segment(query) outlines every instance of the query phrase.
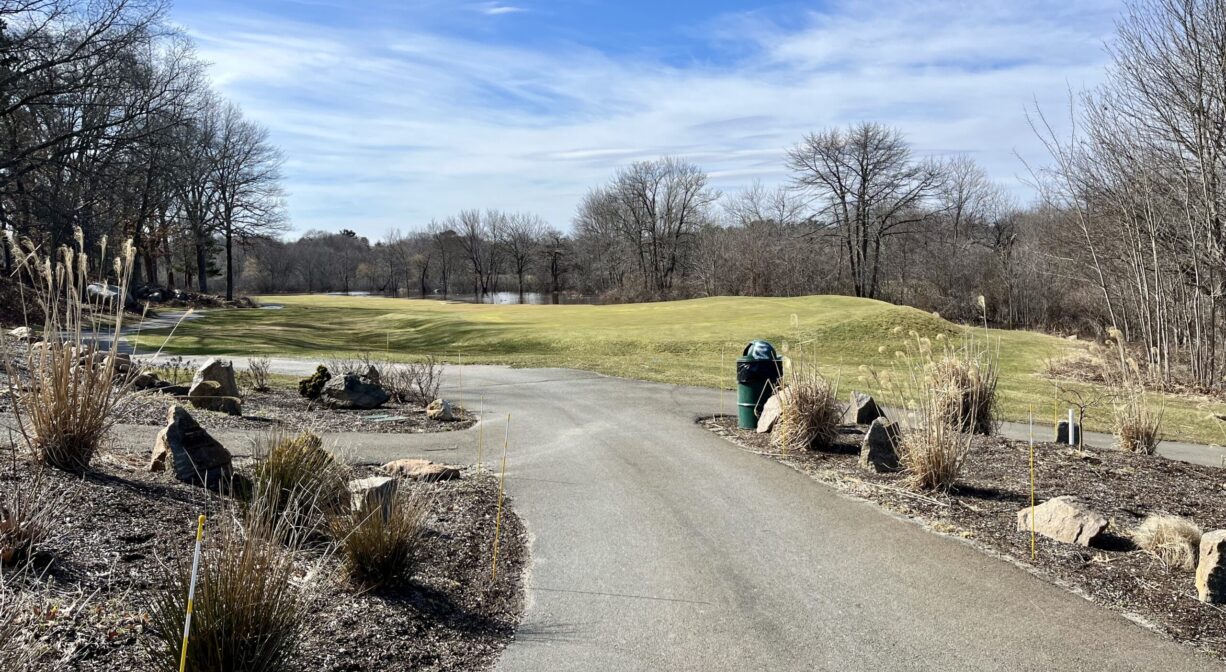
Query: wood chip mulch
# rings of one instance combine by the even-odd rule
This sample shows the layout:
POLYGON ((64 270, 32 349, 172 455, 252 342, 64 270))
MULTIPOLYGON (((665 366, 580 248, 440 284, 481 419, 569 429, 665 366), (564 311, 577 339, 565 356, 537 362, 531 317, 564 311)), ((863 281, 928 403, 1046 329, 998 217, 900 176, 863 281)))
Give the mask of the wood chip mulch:
POLYGON ((1206 532, 1226 527, 1226 469, 1190 464, 1159 457, 1105 450, 1081 451, 1057 444, 1037 443, 1034 450, 1035 494, 1037 504, 1060 495, 1075 495, 1111 521, 1105 540, 1096 548, 1084 548, 1038 536, 1033 561, 1030 532, 1017 530, 1016 512, 1030 505, 1030 445, 995 437, 979 437, 955 488, 947 493, 919 493, 906 489, 903 474, 876 474, 858 468, 859 449, 866 426, 844 426, 835 445, 823 450, 782 453, 771 443, 770 435, 737 429, 734 417, 702 419, 702 425, 746 449, 777 460, 841 490, 918 521, 934 531, 967 539, 982 550, 1004 557, 1185 644, 1226 659, 1226 608, 1198 602, 1193 571, 1170 566, 1132 544, 1129 533, 1149 514, 1169 514, 1190 518, 1206 532))
MULTIPOLYGON (((523 577, 528 555, 525 529, 513 511, 504 507, 497 578, 491 581, 491 551, 499 489, 495 477, 468 469, 460 480, 433 483, 401 482, 402 491, 428 490, 433 497, 424 552, 409 584, 403 588, 360 591, 343 580, 336 556, 326 558, 301 653, 291 660, 291 669, 304 671, 427 670, 482 670, 491 668, 500 652, 511 640, 523 609, 523 577)), ((49 613, 37 637, 55 650, 37 669, 95 671, 154 669, 147 650, 154 642, 146 610, 163 577, 161 565, 190 558, 196 515, 218 509, 219 496, 175 480, 168 473, 152 474, 142 469, 147 455, 110 452, 96 459, 91 472, 83 477, 52 471, 47 475, 60 500, 54 531, 35 559, 33 572, 7 577, 9 588, 53 595, 61 610, 49 613), (80 603, 85 607, 69 611, 63 607, 80 603)), ((18 485, 31 478, 31 466, 6 455, 4 469, 0 469, 0 487, 18 485)))

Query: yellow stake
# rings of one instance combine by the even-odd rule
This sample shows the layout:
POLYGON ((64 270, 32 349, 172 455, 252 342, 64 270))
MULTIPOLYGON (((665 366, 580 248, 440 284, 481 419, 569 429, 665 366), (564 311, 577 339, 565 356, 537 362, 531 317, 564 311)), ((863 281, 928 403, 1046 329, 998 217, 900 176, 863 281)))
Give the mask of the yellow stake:
POLYGON ((723 417, 725 413, 725 392, 722 380, 725 364, 726 352, 726 343, 724 347, 721 348, 721 354, 720 369, 717 375, 717 384, 719 385, 720 405, 719 416, 723 417))
POLYGON ((193 562, 188 594, 180 664, 180 672, 185 672, 190 626, 192 617, 194 596, 201 552, 203 529, 206 517, 201 514, 198 518, 198 525, 193 562))
POLYGON ((1031 492, 1030 493, 1031 517, 1031 536, 1032 562, 1037 558, 1035 523, 1035 477, 1034 454, 1034 409, 1032 405, 1030 409, 1029 450, 1031 492))
POLYGON ((506 468, 506 461, 507 447, 509 443, 509 434, 511 415, 507 414, 507 419, 506 434, 504 440, 504 449, 502 459, 499 493, 496 518, 496 531, 493 546, 493 550, 491 568, 491 580, 496 581, 496 573, 497 559, 499 548, 500 530, 502 515, 506 468))
POLYGON ((463 396, 462 373, 462 352, 457 351, 458 368, 457 369, 458 383, 459 393, 458 391, 459 403, 459 407, 463 410, 463 396))

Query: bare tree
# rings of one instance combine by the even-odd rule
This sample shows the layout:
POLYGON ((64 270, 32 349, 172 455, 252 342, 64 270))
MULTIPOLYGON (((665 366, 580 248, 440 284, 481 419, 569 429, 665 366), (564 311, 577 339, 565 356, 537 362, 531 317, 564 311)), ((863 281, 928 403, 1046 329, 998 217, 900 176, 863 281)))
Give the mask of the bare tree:
POLYGON ((536 254, 546 227, 544 221, 538 216, 531 214, 517 214, 508 216, 500 232, 500 242, 516 276, 519 301, 523 303, 525 290, 524 283, 525 276, 536 254))
POLYGON ((884 247, 891 237, 909 231, 908 226, 922 222, 929 214, 924 208, 925 201, 940 183, 941 172, 935 163, 914 161, 910 148, 899 131, 876 123, 860 123, 845 130, 833 129, 811 134, 788 152, 788 167, 793 173, 795 184, 813 196, 820 221, 837 232, 841 238, 851 272, 855 296, 878 297, 884 247))

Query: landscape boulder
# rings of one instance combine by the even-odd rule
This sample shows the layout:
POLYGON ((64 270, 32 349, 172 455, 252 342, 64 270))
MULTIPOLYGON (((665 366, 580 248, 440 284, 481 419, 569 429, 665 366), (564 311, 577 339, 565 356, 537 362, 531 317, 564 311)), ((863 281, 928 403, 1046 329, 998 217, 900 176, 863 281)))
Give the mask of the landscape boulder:
POLYGON ((197 371, 188 390, 188 398, 194 407, 207 410, 224 412, 231 415, 241 415, 241 396, 236 380, 233 365, 215 358, 210 358, 197 371))
POLYGON ((366 478, 351 480, 348 485, 352 501, 351 506, 354 513, 371 510, 377 507, 381 509, 385 518, 390 514, 392 504, 397 494, 399 481, 395 478, 383 476, 374 476, 366 478))
POLYGON ((759 416, 757 425, 756 432, 762 434, 771 432, 774 426, 782 415, 781 394, 774 394, 765 403, 759 416))
POLYGON ((372 380, 369 375, 355 372, 348 372, 341 376, 331 378, 322 388, 320 398, 324 404, 332 408, 353 409, 375 409, 390 400, 390 395, 376 380, 372 380))
POLYGON ((874 399, 869 395, 855 391, 851 391, 850 402, 847 411, 846 420, 849 424, 866 425, 871 423, 878 418, 884 416, 874 399))
POLYGON ((1214 604, 1226 604, 1226 530, 1219 530, 1203 534, 1200 541, 1199 559, 1196 575, 1196 583, 1199 599, 1203 602, 1214 604))
POLYGON ((136 390, 146 390, 158 388, 160 381, 156 373, 149 371, 138 373, 132 380, 132 387, 136 390))
POLYGON ((100 283, 89 283, 86 288, 86 296, 91 302, 99 304, 112 304, 117 301, 122 301, 124 307, 135 309, 139 306, 130 293, 127 293, 119 286, 100 283))
POLYGON ((19 326, 7 332, 8 336, 20 342, 30 342, 34 340, 34 333, 28 326, 19 326))
POLYGON ((890 422, 885 418, 878 418, 872 421, 862 442, 859 459, 859 466, 864 469, 879 473, 884 473, 898 471, 900 466, 897 448, 899 433, 897 425, 890 422))
POLYGON ((218 489, 232 478, 232 456, 217 440, 207 433, 183 407, 172 403, 167 414, 167 426, 160 431, 156 438, 148 470, 156 472, 165 470, 168 457, 176 478, 181 481, 205 486, 211 489, 218 489))
MULTIPOLYGON (((1072 496, 1061 496, 1049 500, 1034 508, 1034 531, 1038 534, 1066 543, 1072 543, 1088 547, 1097 541, 1109 525, 1107 519, 1072 496)), ((1027 532, 1031 531, 1031 509, 1027 507, 1017 512, 1017 530, 1027 532)))
POLYGON ((427 406, 426 411, 427 417, 434 420, 443 421, 454 421, 455 417, 451 403, 443 399, 436 399, 427 406))
POLYGON ((461 473, 460 468, 448 465, 440 464, 422 459, 401 459, 383 465, 382 469, 390 475, 411 480, 431 481, 459 479, 461 473))

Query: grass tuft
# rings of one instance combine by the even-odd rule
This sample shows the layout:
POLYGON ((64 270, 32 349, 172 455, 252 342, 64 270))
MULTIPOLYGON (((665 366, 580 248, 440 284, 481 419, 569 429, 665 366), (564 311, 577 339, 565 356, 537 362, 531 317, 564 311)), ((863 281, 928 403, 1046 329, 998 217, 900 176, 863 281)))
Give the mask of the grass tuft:
POLYGON ((20 566, 27 562, 41 543, 50 537, 58 508, 45 479, 45 472, 40 469, 35 472, 32 479, 17 480, 14 476, 0 481, 0 567, 20 566))
POLYGON ((299 532, 310 533, 324 530, 328 517, 344 510, 348 505, 348 489, 349 469, 323 448, 321 438, 309 432, 294 435, 281 429, 258 436, 253 443, 253 456, 256 461, 253 471, 253 489, 257 496, 267 496, 271 513, 285 518, 287 523, 299 532))
POLYGON ((379 502, 365 503, 361 508, 333 519, 332 532, 338 544, 346 572, 352 581, 364 587, 371 588, 401 584, 409 578, 418 555, 426 518, 433 503, 424 495, 416 493, 411 495, 394 497, 386 506, 379 502))
POLYGON ((1176 516, 1162 515, 1150 515, 1132 533, 1132 537, 1139 547, 1152 554, 1168 565, 1188 570, 1195 569, 1199 553, 1199 547, 1202 531, 1195 523, 1188 519, 1176 516))
POLYGON ((778 393, 781 413, 771 437, 779 447, 785 450, 807 450, 826 447, 832 444, 837 435, 845 407, 837 400, 838 382, 832 383, 823 377, 816 366, 808 363, 796 363, 783 375, 783 383, 778 393))
POLYGON ((1138 388, 1125 393, 1124 400, 1114 406, 1114 422, 1113 431, 1116 448, 1120 450, 1151 455, 1155 454, 1160 439, 1164 408, 1160 406, 1156 408, 1148 401, 1143 390, 1138 388))
MULTIPOLYGON (((291 669, 310 617, 309 607, 315 596, 314 572, 301 569, 296 561, 304 539, 286 518, 276 516, 277 497, 256 495, 245 511, 229 510, 218 516, 219 524, 206 531, 194 600, 186 669, 192 671, 278 672, 291 669)), ((190 561, 166 568, 166 576, 148 609, 157 643, 150 650, 156 669, 171 672, 179 670, 183 628, 190 577, 190 561)))

